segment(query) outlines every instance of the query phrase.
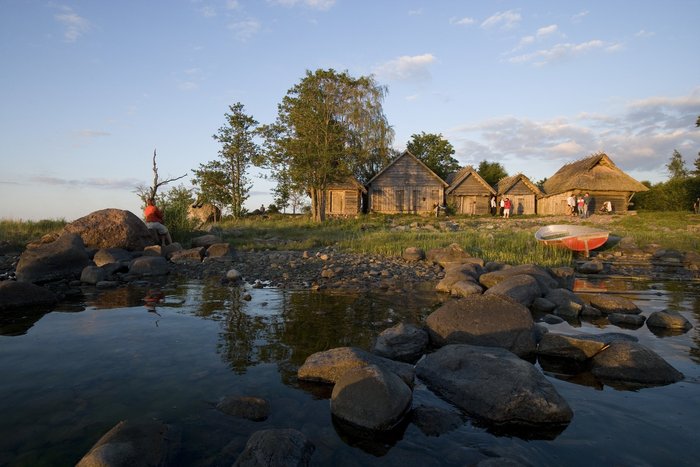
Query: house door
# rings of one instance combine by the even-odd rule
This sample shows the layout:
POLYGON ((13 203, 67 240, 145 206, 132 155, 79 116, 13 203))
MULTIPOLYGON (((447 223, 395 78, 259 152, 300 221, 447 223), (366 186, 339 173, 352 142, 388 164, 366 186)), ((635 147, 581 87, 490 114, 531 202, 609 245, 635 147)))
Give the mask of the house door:
POLYGON ((413 214, 418 212, 420 207, 421 207, 420 198, 420 191, 418 190, 413 190, 412 195, 412 210, 413 214))
POLYGON ((395 191, 395 211, 398 212, 403 212, 404 210, 404 191, 402 190, 399 190, 395 191))

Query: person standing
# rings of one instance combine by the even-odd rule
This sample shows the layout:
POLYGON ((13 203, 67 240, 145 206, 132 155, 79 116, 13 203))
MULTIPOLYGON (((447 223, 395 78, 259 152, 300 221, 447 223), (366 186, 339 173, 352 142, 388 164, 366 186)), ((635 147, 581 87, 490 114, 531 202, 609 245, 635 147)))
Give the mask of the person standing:
POLYGON ((509 218, 512 205, 511 200, 510 202, 509 198, 505 198, 504 202, 503 217, 505 218, 509 218))
POLYGON ((588 211, 591 199, 589 195, 589 193, 585 193, 584 197, 583 198, 583 218, 587 218, 589 214, 588 215, 588 211))
POLYGON ((497 212, 497 202, 495 194, 494 196, 493 194, 490 200, 490 212, 492 216, 495 216, 497 212))
POLYGON ((569 209, 569 213, 568 214, 573 217, 576 213, 576 199, 572 192, 567 199, 567 204, 569 209))
POLYGON ((146 206, 144 210, 144 216, 147 228, 155 230, 158 233, 159 237, 164 238, 166 246, 172 243, 172 238, 167 228, 164 224, 164 215, 160 209, 155 204, 155 200, 152 198, 148 198, 146 206))
POLYGON ((582 217, 583 215, 583 211, 584 203, 582 195, 579 194, 577 197, 577 209, 579 217, 582 217))
POLYGON ((699 214, 700 212, 700 197, 698 197, 693 204, 693 209, 695 214, 699 214))

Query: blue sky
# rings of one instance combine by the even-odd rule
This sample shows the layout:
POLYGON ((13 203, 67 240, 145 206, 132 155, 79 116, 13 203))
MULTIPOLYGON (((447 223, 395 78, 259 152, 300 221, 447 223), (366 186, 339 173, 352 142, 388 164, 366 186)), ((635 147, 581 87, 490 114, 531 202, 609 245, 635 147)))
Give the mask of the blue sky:
MULTIPOLYGON (((140 216, 140 201, 134 193, 136 185, 150 185, 152 153, 157 148, 160 177, 180 177, 216 157, 219 146, 211 137, 223 123, 229 105, 241 101, 247 113, 263 124, 274 121, 279 101, 310 69, 333 68, 356 76, 372 74, 389 89, 383 108, 396 134, 394 148, 402 150, 413 133, 439 133, 452 143, 462 166, 485 160, 501 162, 510 174, 521 172, 536 181, 553 174, 563 164, 604 150, 616 164, 639 180, 664 181, 667 177, 664 166, 676 148, 690 167, 700 151, 700 130, 694 126, 700 111, 700 1, 464 1, 302 0, 58 1, 0 0, 0 219, 76 218, 106 207, 128 209, 140 216)), ((247 206, 252 209, 271 202, 271 184, 252 170, 253 186, 247 206)))

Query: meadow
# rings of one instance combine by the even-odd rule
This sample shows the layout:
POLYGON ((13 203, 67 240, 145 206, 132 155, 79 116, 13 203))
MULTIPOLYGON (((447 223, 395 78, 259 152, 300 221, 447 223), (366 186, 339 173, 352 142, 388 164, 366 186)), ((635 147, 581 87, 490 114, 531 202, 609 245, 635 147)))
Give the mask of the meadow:
MULTIPOLYGON (((520 216, 508 220, 487 216, 438 218, 407 215, 365 215, 347 219, 331 219, 322 224, 313 223, 309 217, 288 215, 248 216, 238 220, 226 219, 216 226, 216 231, 237 250, 306 250, 331 247, 339 251, 399 257, 406 247, 413 246, 427 250, 456 243, 471 254, 489 261, 498 261, 514 264, 534 263, 546 266, 570 265, 574 258, 570 251, 542 246, 534 238, 533 234, 539 227, 554 223, 579 223, 605 228, 615 237, 631 237, 640 248, 652 246, 700 253, 700 216, 684 212, 640 212, 635 215, 595 215, 586 220, 564 217, 520 216)), ((0 239, 19 249, 45 234, 58 231, 66 224, 66 220, 23 221, 19 220, 0 220, 0 239)), ((171 230, 178 233, 174 238, 188 248, 191 238, 206 232, 194 230, 184 230, 179 227, 171 230)))

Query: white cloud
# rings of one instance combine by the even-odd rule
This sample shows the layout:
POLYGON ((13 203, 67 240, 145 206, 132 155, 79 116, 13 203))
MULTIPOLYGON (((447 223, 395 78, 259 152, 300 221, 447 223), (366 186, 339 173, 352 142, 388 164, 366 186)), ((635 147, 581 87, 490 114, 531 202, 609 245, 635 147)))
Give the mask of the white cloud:
POLYGON ((53 16, 59 23, 63 25, 65 29, 64 34, 64 38, 66 42, 74 42, 91 29, 91 25, 89 21, 75 13, 70 7, 64 7, 61 8, 62 12, 53 16))
POLYGON ((610 50, 614 48, 614 44, 607 44, 601 40, 592 40, 578 44, 564 43, 559 43, 548 49, 543 49, 530 53, 512 57, 508 61, 512 63, 533 63, 537 65, 543 65, 582 54, 593 50, 606 48, 610 50))
POLYGON ((59 186, 84 187, 89 187, 105 189, 127 190, 132 190, 138 185, 144 182, 134 179, 87 178, 81 179, 69 179, 57 177, 45 176, 34 176, 29 178, 29 181, 37 184, 59 186))
POLYGON ((493 15, 482 22, 481 27, 485 29, 489 29, 497 27, 501 29, 510 29, 516 26, 521 20, 521 14, 516 10, 510 10, 503 12, 499 12, 493 15))
POLYGON ((555 25, 550 25, 545 27, 539 28, 536 33, 537 38, 541 39, 551 35, 557 32, 558 30, 558 26, 554 24, 555 25))
POLYGON ((84 129, 77 132, 77 135, 84 138, 91 138, 100 137, 111 136, 111 133, 105 131, 97 130, 84 129))
POLYGON ((269 3, 276 4, 288 7, 294 7, 298 5, 301 5, 311 9, 314 9, 324 11, 328 10, 335 5, 335 0, 268 0, 269 3))
POLYGON ((240 3, 237 1, 239 0, 227 0, 225 6, 226 9, 230 10, 234 10, 240 8, 240 3))
POLYGON ((450 19, 450 23, 453 24, 463 26, 470 25, 475 23, 475 19, 468 17, 465 17, 461 18, 454 18, 450 19))
POLYGON ((651 181, 662 181, 666 174, 664 166, 676 148, 690 165, 700 145, 700 134, 695 127, 695 122, 700 112, 700 87, 687 96, 679 97, 653 97, 628 103, 618 114, 604 115, 589 113, 538 121, 509 116, 454 128, 450 132, 459 143, 456 148, 460 158, 476 162, 484 159, 496 161, 510 160, 509 172, 525 172, 536 165, 545 166, 549 172, 540 173, 538 177, 551 176, 561 165, 603 150, 624 170, 647 174, 658 173, 658 179, 651 181))
POLYGON ((580 22, 584 18, 589 15, 590 11, 586 10, 578 13, 573 16, 572 19, 573 22, 580 22))
POLYGON ((429 66, 436 62, 436 58, 431 54, 424 54, 413 56, 403 56, 389 61, 376 67, 375 72, 378 76, 387 79, 402 81, 426 81, 430 79, 431 75, 429 70, 429 66))
POLYGON ((655 36, 655 33, 650 31, 647 31, 642 29, 635 34, 635 37, 638 37, 647 38, 655 36))
POLYGON ((244 42, 252 38, 260 29, 261 25, 258 21, 253 19, 248 20, 236 22, 229 24, 228 28, 233 31, 235 36, 237 40, 244 42))

